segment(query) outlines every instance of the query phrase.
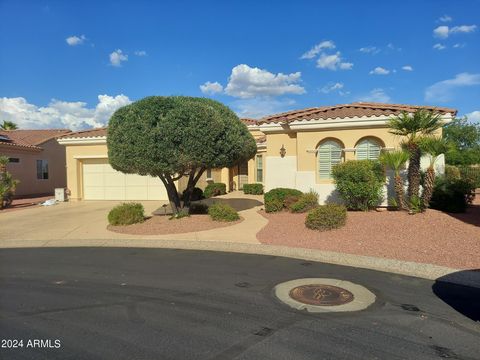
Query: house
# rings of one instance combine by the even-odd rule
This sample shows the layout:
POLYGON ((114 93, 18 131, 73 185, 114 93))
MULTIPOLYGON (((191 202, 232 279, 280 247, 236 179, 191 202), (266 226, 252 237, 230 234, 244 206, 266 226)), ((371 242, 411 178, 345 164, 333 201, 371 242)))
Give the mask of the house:
MULTIPOLYGON (((334 186, 331 176, 331 170, 334 165, 346 160, 357 159, 377 159, 381 150, 399 148, 401 139, 389 133, 387 123, 392 115, 397 115, 402 111, 413 112, 422 108, 436 111, 440 113, 444 122, 448 122, 457 114, 455 109, 406 105, 375 103, 354 103, 348 104, 304 109, 268 116, 259 120, 242 119, 257 142, 257 154, 253 159, 232 168, 216 169, 207 170, 197 185, 203 189, 208 182, 225 182, 229 191, 241 189, 245 183, 263 183, 267 191, 276 187, 288 187, 306 191, 312 189, 318 192, 322 203, 334 194, 334 186)), ((107 129, 101 128, 70 133, 57 140, 66 147, 67 181, 73 199, 96 200, 167 200, 167 195, 160 179, 117 172, 109 165, 106 145, 107 129)), ((176 183, 180 191, 185 187, 185 182, 182 178, 176 183)), ((443 159, 438 159, 440 167, 443 159)))
POLYGON ((11 173, 14 178, 20 181, 16 189, 15 197, 27 196, 48 195, 53 195, 55 188, 66 188, 65 151, 64 147, 58 144, 56 137, 72 132, 67 129, 46 129, 44 130, 4 130, 0 131, 0 155, 8 157, 7 171, 11 173))

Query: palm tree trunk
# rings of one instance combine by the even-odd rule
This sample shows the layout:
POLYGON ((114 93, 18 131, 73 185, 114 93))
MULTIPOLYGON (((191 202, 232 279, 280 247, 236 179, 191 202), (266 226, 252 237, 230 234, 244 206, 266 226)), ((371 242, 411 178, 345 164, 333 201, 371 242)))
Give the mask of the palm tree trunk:
POLYGON ((420 182, 421 178, 420 173, 420 166, 421 152, 419 146, 414 143, 410 143, 408 151, 409 149, 410 156, 408 170, 408 195, 410 199, 414 197, 418 197, 419 195, 420 182))
POLYGON ((426 173, 425 174, 424 183, 424 187, 422 195, 422 202, 424 209, 428 209, 429 205, 433 192, 434 185, 435 179, 435 171, 433 167, 429 167, 426 173))
POLYGON ((408 210, 408 208, 407 204, 405 200, 404 193, 403 180, 401 176, 400 175, 396 175, 394 181, 394 186, 398 205, 401 210, 408 210))

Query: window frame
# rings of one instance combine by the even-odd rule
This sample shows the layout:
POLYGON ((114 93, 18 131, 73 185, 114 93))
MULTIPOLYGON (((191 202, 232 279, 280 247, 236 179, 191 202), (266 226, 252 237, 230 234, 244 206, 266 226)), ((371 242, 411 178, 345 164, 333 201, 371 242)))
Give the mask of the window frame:
POLYGON ((256 154, 255 159, 255 182, 259 183, 263 183, 264 181, 264 163, 263 154, 256 154), (261 180, 259 180, 259 175, 258 177, 259 170, 261 173, 261 180), (261 160, 259 163, 258 159, 262 159, 261 160), (260 162, 261 166, 261 167, 258 166, 260 162))
POLYGON ((49 167, 48 160, 46 159, 37 159, 36 162, 36 176, 37 180, 49 180, 49 167))
POLYGON ((344 152, 345 148, 343 143, 339 140, 334 138, 328 138, 321 141, 318 145, 316 151, 316 176, 317 182, 324 183, 330 183, 333 181, 332 172, 333 166, 344 162, 344 152), (321 175, 321 161, 322 163, 321 154, 321 148, 326 145, 330 145, 330 149, 328 151, 329 160, 328 163, 328 177, 324 177, 324 175, 321 175), (332 161, 332 152, 339 152, 338 160, 332 161), (333 144, 337 145, 337 150, 332 151, 332 146, 333 144))
POLYGON ((355 147, 355 159, 358 160, 378 160, 380 156, 380 154, 383 148, 384 147, 382 141, 378 139, 373 137, 365 137, 367 138, 363 138, 358 141, 355 147), (367 144, 366 153, 366 157, 364 158, 359 158, 359 147, 364 144, 365 143, 367 144), (372 157, 370 156, 373 151, 377 152, 376 156, 372 157), (376 148, 374 147, 378 147, 378 151, 376 150, 371 150, 374 149, 376 148))

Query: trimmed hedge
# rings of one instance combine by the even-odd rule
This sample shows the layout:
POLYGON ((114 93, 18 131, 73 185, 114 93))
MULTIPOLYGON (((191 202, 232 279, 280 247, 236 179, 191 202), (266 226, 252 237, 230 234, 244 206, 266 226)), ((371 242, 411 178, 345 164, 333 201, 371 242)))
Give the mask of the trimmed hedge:
POLYGON ((263 194, 263 184, 259 183, 255 183, 253 184, 247 184, 243 185, 243 190, 244 194, 261 195, 263 194))
POLYGON ((298 190, 294 189, 286 188, 276 188, 271 190, 264 194, 264 203, 266 212, 277 212, 282 210, 286 208, 285 203, 285 198, 295 196, 299 198, 302 194, 302 192, 298 190))
POLYGON ((318 201, 319 197, 318 193, 312 190, 308 192, 303 194, 299 197, 298 201, 292 204, 291 204, 289 208, 291 212, 297 213, 301 213, 306 212, 312 209, 313 209, 319 205, 318 201))
POLYGON ((346 207, 342 205, 332 204, 328 204, 324 205, 321 205, 314 209, 309 212, 306 217, 305 223, 306 227, 310 229, 324 231, 339 228, 344 226, 346 222, 347 212, 346 207))
POLYGON ((335 166, 332 171, 332 175, 335 181, 337 190, 344 201, 347 208, 353 210, 360 210, 367 211, 376 207, 381 202, 383 195, 383 186, 385 182, 385 175, 383 166, 378 161, 366 160, 350 160, 335 166))
POLYGON ((142 204, 138 203, 124 203, 115 207, 109 212, 108 217, 108 221, 110 225, 129 225, 144 222, 145 218, 144 213, 144 208, 142 204))
POLYGON ((224 183, 212 183, 207 185, 203 193, 206 198, 208 198, 226 194, 226 184, 224 183))
POLYGON ((220 203, 215 203, 208 208, 208 213, 212 219, 212 220, 217 221, 222 221, 229 222, 239 220, 240 218, 237 212, 234 208, 229 205, 220 203))

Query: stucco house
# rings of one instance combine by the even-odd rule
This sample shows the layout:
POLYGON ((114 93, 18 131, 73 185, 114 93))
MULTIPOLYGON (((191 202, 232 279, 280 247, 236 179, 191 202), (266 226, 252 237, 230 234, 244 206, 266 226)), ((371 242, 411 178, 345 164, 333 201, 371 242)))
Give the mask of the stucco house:
MULTIPOLYGON (((319 193, 321 203, 334 196, 334 186, 331 176, 331 169, 336 164, 351 159, 377 159, 381 151, 399 148, 402 139, 389 133, 388 128, 388 120, 402 111, 413 112, 421 108, 439 112, 444 122, 449 123, 457 113, 454 109, 423 106, 359 102, 348 104, 303 109, 265 117, 259 120, 242 119, 257 142, 257 154, 253 159, 233 168, 207 170, 198 185, 202 188, 210 181, 226 183, 229 190, 241 189, 245 183, 263 183, 266 191, 278 187, 288 187, 306 191, 313 189, 319 193)), ((102 128, 67 134, 59 139, 59 143, 66 146, 67 180, 72 199, 99 200, 167 200, 167 194, 159 179, 135 175, 122 174, 112 169, 108 163, 106 140, 107 132, 106 128, 102 128)), ((443 169, 443 157, 436 160, 439 171, 443 169)), ((181 180, 177 183, 180 191, 185 185, 181 180)), ((424 160, 424 167, 428 163, 424 160)))
POLYGON ((0 154, 9 158, 9 162, 7 165, 7 171, 11 173, 14 178, 20 181, 15 193, 15 197, 45 195, 52 195, 55 188, 65 188, 67 183, 65 166, 66 162, 64 147, 58 144, 56 137, 64 135, 71 132, 71 130, 65 129, 45 129, 43 130, 4 130, 0 131, 0 154))

